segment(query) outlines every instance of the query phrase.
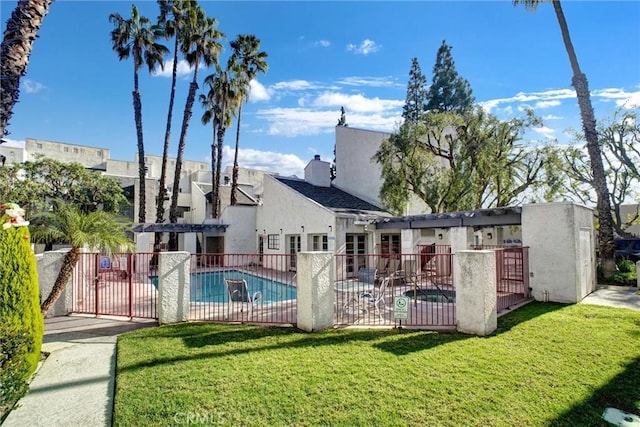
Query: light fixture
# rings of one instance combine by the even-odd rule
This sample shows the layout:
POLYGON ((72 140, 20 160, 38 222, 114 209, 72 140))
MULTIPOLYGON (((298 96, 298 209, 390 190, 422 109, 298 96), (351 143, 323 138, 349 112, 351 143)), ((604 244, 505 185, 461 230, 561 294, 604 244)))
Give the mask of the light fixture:
POLYGON ((329 228, 329 232, 332 232, 332 226, 330 225, 327 227, 329 228))
POLYGON ((280 234, 282 234, 283 230, 284 229, 280 228, 280 234))
POLYGON ((304 230, 305 228, 303 224, 301 227, 301 232, 304 233, 304 230))
POLYGON ((489 232, 487 233, 487 237, 490 241, 491 240, 493 236, 491 232, 489 232))
POLYGON ((266 234, 266 229, 263 229, 263 234, 266 235, 267 233, 266 234))
POLYGON ((441 234, 438 234, 438 239, 441 240, 443 239, 443 234, 439 233, 441 234))

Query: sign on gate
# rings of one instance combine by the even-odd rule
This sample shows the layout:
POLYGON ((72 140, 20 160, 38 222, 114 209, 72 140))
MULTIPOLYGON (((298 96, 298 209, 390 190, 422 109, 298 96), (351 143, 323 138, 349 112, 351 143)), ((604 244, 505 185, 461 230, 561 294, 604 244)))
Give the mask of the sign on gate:
POLYGON ((408 320, 408 316, 409 298, 402 296, 396 296, 394 299, 394 308, 393 315, 394 313, 394 319, 408 320))

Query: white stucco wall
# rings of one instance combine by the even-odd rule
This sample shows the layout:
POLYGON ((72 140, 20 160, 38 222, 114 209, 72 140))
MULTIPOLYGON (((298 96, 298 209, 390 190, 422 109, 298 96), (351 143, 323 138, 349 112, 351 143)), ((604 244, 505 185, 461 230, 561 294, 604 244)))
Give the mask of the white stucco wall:
POLYGON ((27 155, 26 151, 24 147, 25 144, 18 142, 8 141, 0 145, 0 154, 6 156, 5 165, 10 165, 16 163, 21 163, 25 161, 27 155))
POLYGON ((28 160, 35 160, 36 155, 40 154, 52 159, 69 163, 74 162, 79 163, 88 168, 104 169, 106 166, 105 162, 110 156, 109 150, 105 148, 57 142, 30 138, 25 138, 25 148, 28 160))
POLYGON ((372 160, 382 141, 390 137, 389 133, 358 129, 350 127, 336 126, 335 131, 336 153, 336 177, 332 184, 343 190, 377 206, 382 206, 379 196, 379 190, 381 186, 381 168, 376 162, 372 160))
POLYGON ((228 206, 223 211, 221 217, 222 223, 229 224, 224 234, 225 253, 242 254, 257 253, 256 214, 257 208, 252 206, 228 206))
POLYGON ((563 203, 535 204, 522 206, 522 236, 523 246, 529 246, 530 284, 533 296, 537 300, 545 300, 575 304, 595 289, 596 284, 594 219, 592 209, 569 202, 563 203))
MULTIPOLYGON (((265 176, 264 183, 264 204, 258 208, 256 226, 251 231, 258 229, 258 234, 265 234, 265 253, 285 253, 286 245, 285 239, 287 235, 301 235, 301 251, 307 251, 307 235, 312 234, 330 234, 330 229, 335 230, 336 224, 334 212, 304 197, 287 186, 281 183, 271 176, 265 176), (280 238, 280 249, 276 250, 268 249, 266 236, 270 234, 278 234, 280 238)), ((335 235, 340 235, 338 230, 335 235)))
POLYGON ((187 252, 163 252, 159 254, 158 273, 158 308, 159 324, 187 321, 189 317, 190 297, 190 266, 191 254, 187 252))

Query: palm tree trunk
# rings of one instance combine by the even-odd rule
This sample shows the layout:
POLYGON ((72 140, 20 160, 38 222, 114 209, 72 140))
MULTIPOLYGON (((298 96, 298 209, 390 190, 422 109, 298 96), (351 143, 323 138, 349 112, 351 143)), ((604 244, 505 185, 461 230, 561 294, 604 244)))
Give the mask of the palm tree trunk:
POLYGON ((211 198, 212 207, 211 212, 211 218, 216 218, 215 205, 215 201, 217 194, 217 189, 215 183, 216 178, 217 174, 216 165, 216 149, 217 145, 216 141, 217 135, 217 120, 214 118, 212 121, 212 127, 213 131, 211 147, 211 169, 212 173, 211 180, 212 187, 211 198))
POLYGON ((146 222, 146 189, 145 187, 146 177, 145 154, 143 138, 141 98, 138 89, 138 78, 137 69, 134 72, 134 82, 133 101, 138 150, 139 172, 139 203, 138 222, 142 223, 146 222))
POLYGON ((238 108, 238 113, 237 126, 235 148, 234 158, 234 162, 232 174, 232 184, 230 202, 231 206, 235 206, 237 203, 237 196, 238 174, 238 153, 239 149, 240 129, 242 109, 242 101, 241 101, 238 108))
POLYGON ((615 253, 615 247, 610 198, 605 176, 601 150, 599 145, 595 119, 586 75, 580 69, 575 51, 573 47, 565 17, 559 0, 553 0, 554 9, 559 23, 564 43, 571 65, 573 72, 572 84, 576 91, 588 152, 590 159, 594 187, 597 197, 597 206, 599 222, 598 236, 600 253, 604 275, 608 277, 615 273, 616 266, 614 257, 615 253))
POLYGON ((79 259, 80 255, 79 248, 73 247, 66 254, 60 271, 57 277, 51 292, 41 306, 41 311, 44 318, 50 308, 58 299, 64 290, 79 259))
MULTIPOLYGON (((190 85, 185 107, 176 160, 174 179, 172 191, 172 197, 169 217, 171 223, 177 223, 177 210, 178 198, 180 190, 180 181, 182 164, 182 160, 186 143, 186 137, 189 124, 192 115, 192 111, 196 92, 198 88, 197 80, 198 68, 197 62, 200 58, 196 58, 193 80, 190 85)), ((170 233, 169 244, 170 250, 178 250, 177 233, 170 233)))
MULTIPOLYGON (((171 88, 164 142, 160 181, 157 199, 156 214, 156 223, 163 223, 165 211, 164 204, 167 197, 166 181, 168 157, 169 152, 172 117, 175 95, 177 76, 178 50, 179 44, 177 34, 175 38, 171 88)), ((156 233, 154 237, 154 247, 157 247, 161 242, 163 233, 156 233)))
POLYGON ((37 33, 42 24, 44 18, 48 12, 51 4, 55 0, 20 0, 8 21, 1 46, 0 59, 0 74, 2 78, 2 90, 0 94, 0 138, 9 134, 6 129, 13 114, 12 110, 19 97, 19 85, 21 76, 26 74, 33 43, 37 37, 37 33))
POLYGON ((226 127, 220 126, 218 129, 218 139, 216 149, 217 158, 216 163, 216 179, 215 177, 216 196, 214 202, 215 203, 214 210, 216 219, 221 215, 220 208, 220 191, 221 169, 223 153, 223 142, 226 131, 226 127))

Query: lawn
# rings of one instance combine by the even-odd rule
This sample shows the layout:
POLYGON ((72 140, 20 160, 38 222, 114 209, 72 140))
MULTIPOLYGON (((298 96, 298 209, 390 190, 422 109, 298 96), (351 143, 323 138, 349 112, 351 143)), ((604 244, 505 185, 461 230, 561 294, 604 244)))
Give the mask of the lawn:
POLYGON ((313 426, 318 425, 437 425, 450 426, 602 425, 601 413, 608 405, 640 415, 640 312, 599 306, 533 303, 499 319, 499 330, 491 337, 476 337, 453 333, 400 330, 334 330, 310 334, 291 329, 217 324, 182 324, 140 330, 120 336, 118 344, 114 426, 217 425, 313 426))

